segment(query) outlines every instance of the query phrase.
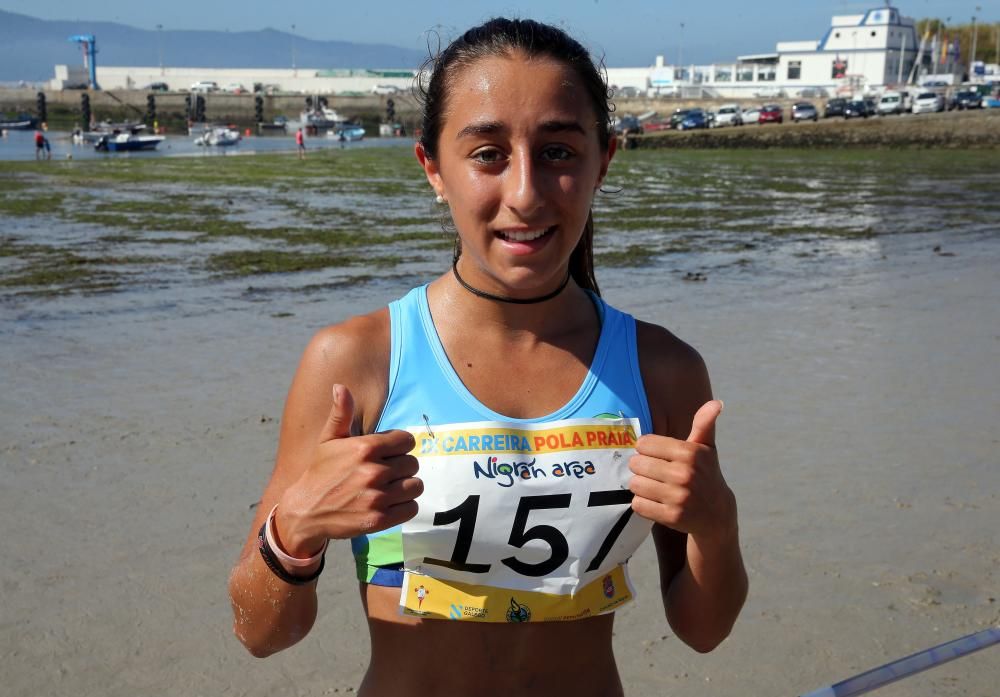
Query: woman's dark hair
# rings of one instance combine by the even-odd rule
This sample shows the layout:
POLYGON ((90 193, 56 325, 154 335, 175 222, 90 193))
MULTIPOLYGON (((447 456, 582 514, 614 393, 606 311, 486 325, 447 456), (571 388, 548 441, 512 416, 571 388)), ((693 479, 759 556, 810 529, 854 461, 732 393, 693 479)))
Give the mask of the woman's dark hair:
MULTIPOLYGON (((422 75, 430 70, 430 79, 419 78, 423 104, 421 144, 428 157, 435 159, 450 87, 457 73, 484 57, 505 57, 518 52, 530 58, 547 57, 563 62, 573 68, 582 80, 597 119, 597 133, 601 147, 607 149, 611 135, 611 107, 606 79, 585 48, 561 29, 531 20, 521 19, 494 18, 479 26, 471 28, 428 62, 422 75)), ((569 262, 570 274, 578 285, 599 294, 593 267, 593 217, 590 213, 581 240, 573 251, 569 262)), ((460 251, 460 242, 456 242, 456 258, 460 251)))

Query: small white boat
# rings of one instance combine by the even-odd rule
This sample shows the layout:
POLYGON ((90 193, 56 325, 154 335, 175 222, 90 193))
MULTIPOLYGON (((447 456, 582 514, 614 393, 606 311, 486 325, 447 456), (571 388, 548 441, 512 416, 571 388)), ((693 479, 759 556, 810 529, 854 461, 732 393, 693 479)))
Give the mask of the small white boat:
POLYGON ((203 146, 216 146, 220 147, 231 146, 238 144, 242 137, 238 130, 229 128, 221 127, 223 128, 214 128, 206 131, 194 141, 196 145, 203 146))
POLYGON ((326 106, 320 105, 319 107, 301 112, 300 117, 300 122, 302 126, 308 130, 314 131, 332 129, 347 122, 347 118, 340 114, 335 110, 326 106))
POLYGON ((106 137, 116 137, 120 135, 138 135, 146 130, 146 125, 142 123, 130 122, 114 123, 106 121, 95 125, 93 129, 89 131, 85 131, 79 134, 79 141, 87 143, 96 143, 102 140, 106 137))

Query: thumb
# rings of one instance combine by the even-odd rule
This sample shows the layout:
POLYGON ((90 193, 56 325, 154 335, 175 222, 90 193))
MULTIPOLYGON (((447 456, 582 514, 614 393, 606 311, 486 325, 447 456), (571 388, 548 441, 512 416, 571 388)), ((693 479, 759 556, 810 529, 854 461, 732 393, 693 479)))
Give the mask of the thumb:
POLYGON ((333 403, 328 417, 320 434, 320 442, 325 442, 336 439, 350 437, 354 414, 354 402, 352 394, 346 386, 339 384, 334 384, 332 388, 333 403))
POLYGON ((691 431, 687 441, 715 448, 715 424, 724 406, 722 400, 711 400, 700 407, 693 417, 691 431))

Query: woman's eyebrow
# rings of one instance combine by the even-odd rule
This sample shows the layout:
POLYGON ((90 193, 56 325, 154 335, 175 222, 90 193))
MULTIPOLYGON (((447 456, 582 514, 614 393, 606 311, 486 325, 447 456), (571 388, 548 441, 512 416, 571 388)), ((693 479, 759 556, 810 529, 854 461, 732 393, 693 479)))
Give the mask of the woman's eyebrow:
POLYGON ((470 124, 461 129, 456 135, 456 139, 460 139, 469 136, 474 136, 492 134, 497 133, 504 130, 504 126, 499 122, 480 122, 470 124))
MULTIPOLYGON (((490 121, 468 124, 457 133, 456 140, 469 136, 479 136, 497 133, 506 129, 502 123, 490 121)), ((540 124, 539 130, 548 133, 553 133, 570 131, 586 135, 586 131, 579 122, 571 120, 566 121, 558 120, 550 120, 540 124)))
POLYGON ((541 130, 550 133, 570 131, 586 135, 586 131, 580 123, 576 121, 568 121, 552 120, 541 124, 541 130))

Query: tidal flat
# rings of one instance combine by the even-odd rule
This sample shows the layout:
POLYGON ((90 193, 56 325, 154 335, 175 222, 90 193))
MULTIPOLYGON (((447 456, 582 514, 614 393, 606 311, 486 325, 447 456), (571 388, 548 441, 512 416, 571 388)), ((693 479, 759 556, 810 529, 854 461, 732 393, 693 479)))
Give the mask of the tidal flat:
MULTIPOLYGON (((309 292, 389 278, 418 280, 447 267, 454 241, 446 208, 435 205, 422 173, 407 146, 345 151, 318 151, 303 162, 286 153, 234 158, 162 158, 28 163, 0 161, 0 302, 22 308, 47 297, 129 293, 169 304, 172 289, 198 286, 210 295, 241 280, 244 288, 274 292, 309 292)), ((807 151, 803 150, 657 151, 620 151, 595 202, 597 269, 655 268, 684 279, 696 274, 808 273, 808 262, 856 260, 878 255, 880 237, 946 230, 955 235, 987 233, 1000 217, 1000 198, 995 195, 995 154, 987 151, 807 151)))
MULTIPOLYGON (((292 156, 0 163, 0 474, 0 586, 4 593, 0 653, 9 694, 126 697, 149 694, 279 696, 355 694, 368 662, 367 630, 347 542, 332 543, 318 588, 320 612, 314 629, 298 646, 262 661, 249 656, 234 636, 225 579, 248 536, 282 426, 282 404, 302 350, 317 329, 378 308, 449 268, 452 234, 408 148, 333 151, 300 163, 292 156)), ((993 154, 961 151, 634 151, 620 152, 595 203, 597 277, 608 303, 674 333, 698 349, 711 371, 714 394, 727 402, 718 427, 719 460, 739 503, 740 533, 750 580, 749 600, 730 638, 709 655, 696 654, 678 640, 663 617, 656 557, 649 542, 628 563, 638 601, 616 613, 614 645, 626 694, 683 697, 802 694, 944 641, 1000 624, 1000 492, 996 428, 1000 407, 1000 207, 993 154)), ((995 647, 888 687, 884 697, 993 696, 1000 677, 995 647)), ((509 375, 510 390, 532 390, 521 375, 509 375)))

